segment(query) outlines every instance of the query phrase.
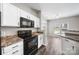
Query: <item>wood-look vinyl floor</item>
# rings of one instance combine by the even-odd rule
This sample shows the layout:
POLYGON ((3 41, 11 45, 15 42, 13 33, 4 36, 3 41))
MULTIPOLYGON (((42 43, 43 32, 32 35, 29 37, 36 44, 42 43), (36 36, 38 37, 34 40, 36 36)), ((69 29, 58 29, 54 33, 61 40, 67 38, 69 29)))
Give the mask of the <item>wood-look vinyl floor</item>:
POLYGON ((48 36, 48 44, 46 48, 47 50, 46 51, 46 55, 61 55, 61 50, 62 52, 61 45, 61 40, 57 38, 55 38, 52 36, 48 36))

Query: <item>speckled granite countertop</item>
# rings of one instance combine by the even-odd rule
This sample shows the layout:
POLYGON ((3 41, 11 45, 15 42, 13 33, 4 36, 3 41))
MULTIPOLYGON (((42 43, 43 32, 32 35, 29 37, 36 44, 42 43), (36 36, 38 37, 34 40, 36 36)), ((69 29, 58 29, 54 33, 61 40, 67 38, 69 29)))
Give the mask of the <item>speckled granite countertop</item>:
POLYGON ((20 41, 22 41, 22 39, 15 35, 13 36, 11 36, 1 37, 1 47, 6 47, 10 45, 14 44, 20 41))
MULTIPOLYGON (((18 35, 15 35, 11 36, 1 37, 1 47, 6 47, 10 45, 11 45, 23 40, 23 39, 17 36, 18 35)), ((44 34, 42 33, 33 32, 32 35, 33 38, 34 36, 44 34)))
POLYGON ((36 35, 40 35, 44 33, 40 33, 34 32, 32 33, 32 37, 36 35))

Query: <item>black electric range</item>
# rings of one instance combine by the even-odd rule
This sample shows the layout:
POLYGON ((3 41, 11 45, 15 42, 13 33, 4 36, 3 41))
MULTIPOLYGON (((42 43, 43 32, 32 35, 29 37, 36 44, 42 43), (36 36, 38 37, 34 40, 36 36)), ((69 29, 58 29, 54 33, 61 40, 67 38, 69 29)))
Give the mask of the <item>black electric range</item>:
POLYGON ((17 33, 19 37, 23 39, 24 43, 24 55, 34 55, 38 50, 38 36, 36 35, 37 36, 32 36, 32 31, 30 30, 19 30, 17 33))

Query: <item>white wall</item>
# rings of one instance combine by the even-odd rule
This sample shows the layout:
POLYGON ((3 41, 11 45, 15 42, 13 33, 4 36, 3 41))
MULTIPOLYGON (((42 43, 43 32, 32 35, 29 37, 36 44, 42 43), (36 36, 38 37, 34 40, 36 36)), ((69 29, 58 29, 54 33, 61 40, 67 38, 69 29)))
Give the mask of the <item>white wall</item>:
POLYGON ((75 16, 71 17, 68 17, 60 19, 49 20, 48 23, 48 34, 53 34, 54 28, 56 27, 60 27, 61 24, 68 24, 68 30, 74 30, 79 31, 79 16, 75 16))

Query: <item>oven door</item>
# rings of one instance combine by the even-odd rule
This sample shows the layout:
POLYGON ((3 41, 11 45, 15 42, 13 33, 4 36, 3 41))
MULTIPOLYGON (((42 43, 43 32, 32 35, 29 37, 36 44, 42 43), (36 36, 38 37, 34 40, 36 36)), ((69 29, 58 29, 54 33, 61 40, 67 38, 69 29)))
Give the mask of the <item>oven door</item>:
POLYGON ((36 36, 32 37, 32 38, 28 40, 29 41, 25 43, 25 56, 27 54, 28 55, 35 54, 38 48, 38 36, 36 36))

